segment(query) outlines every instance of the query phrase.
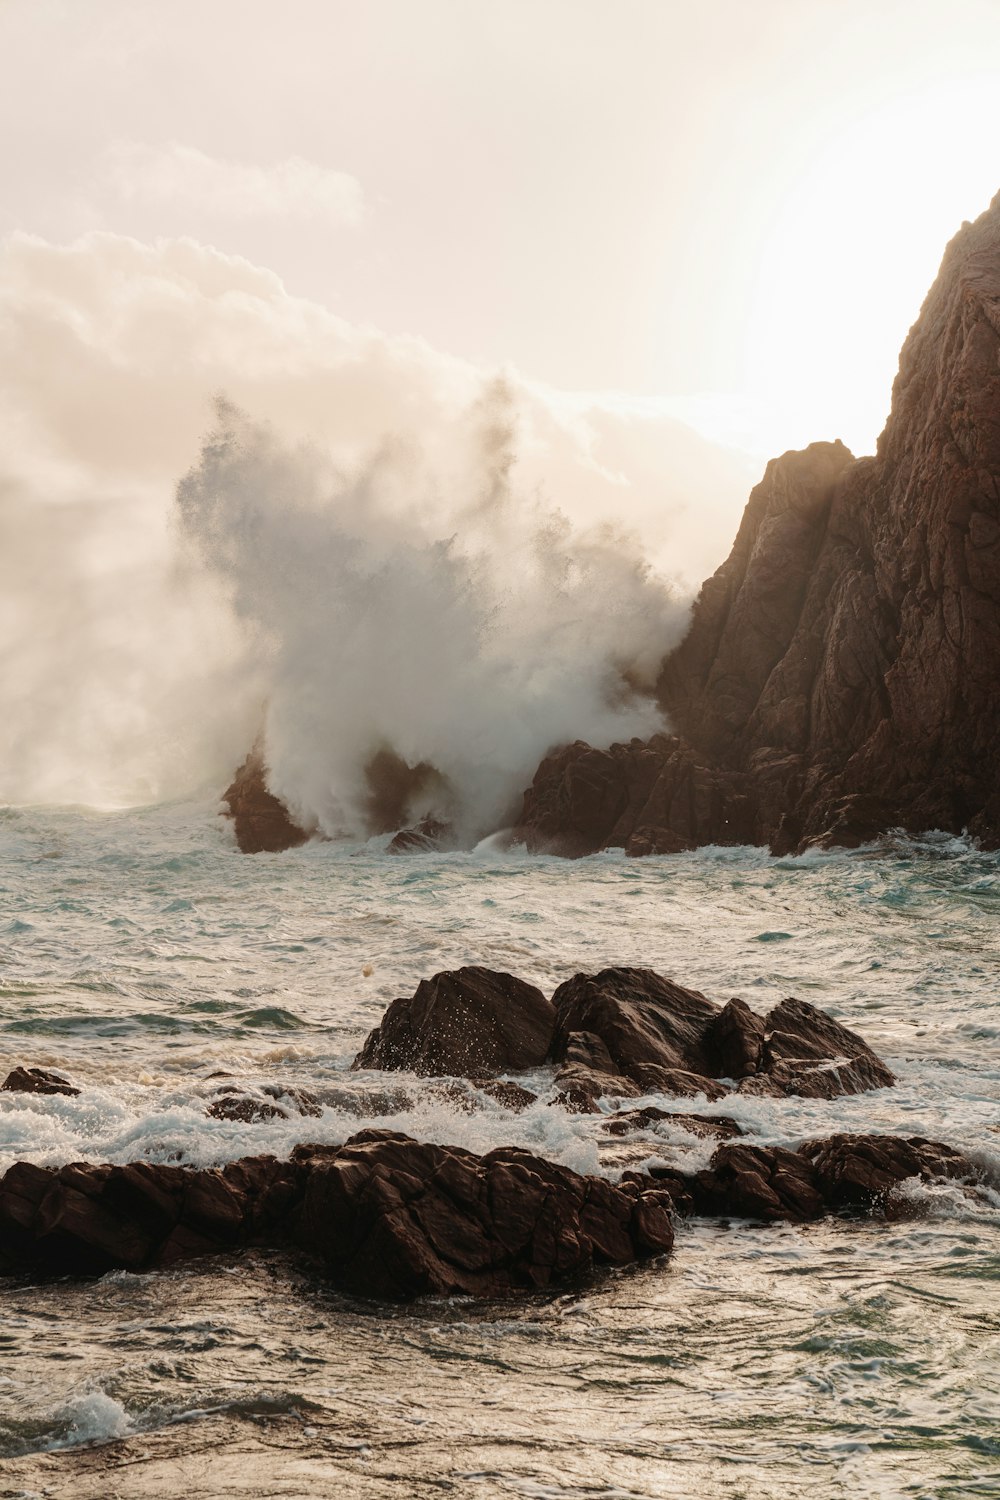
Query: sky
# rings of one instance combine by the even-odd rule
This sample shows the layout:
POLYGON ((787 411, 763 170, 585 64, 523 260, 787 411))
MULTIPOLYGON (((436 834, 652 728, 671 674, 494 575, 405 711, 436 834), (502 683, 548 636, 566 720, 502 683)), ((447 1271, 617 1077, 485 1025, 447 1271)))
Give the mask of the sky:
MULTIPOLYGON (((457 611, 481 588, 476 641, 507 613, 505 644, 488 640, 489 669, 510 688, 483 705, 481 740, 530 700, 562 704, 504 763, 513 777, 560 734, 606 735, 607 666, 640 657, 654 620, 660 651, 682 630, 693 590, 726 556, 748 493, 770 457, 823 438, 870 453, 885 419, 899 351, 952 234, 1000 189, 1000 0, 283 0, 0 0, 0 536, 0 797, 124 802, 175 794, 236 764, 275 692, 273 660, 302 688, 285 726, 292 784, 333 635, 394 602, 373 584, 352 616, 334 619, 327 599, 344 554, 362 551, 369 580, 406 577, 432 632, 447 639, 450 604, 432 621, 442 555, 457 611), (275 488, 265 497, 235 457, 195 525, 178 521, 176 485, 196 464, 220 394, 241 409, 275 488), (590 667, 564 661, 557 686, 522 680, 525 660, 555 628, 592 644, 590 667), (208 535, 227 608, 185 567, 208 535), (248 538, 266 536, 282 571, 263 578, 248 538), (477 538, 458 566, 449 549, 466 528, 477 538), (316 508, 326 506, 322 546, 310 547, 316 508), (557 578, 569 579, 559 611, 546 611, 557 578), (506 558, 487 588, 483 558, 506 558)), ((427 680, 419 639, 408 662, 397 631, 357 647, 400 685, 427 680)), ((355 707, 362 739, 403 735, 364 694, 360 669, 355 707)), ((438 721, 461 725, 469 703, 463 667, 438 721)), ((313 814, 331 778, 317 760, 313 814)))
POLYGON ((718 0, 347 0, 0 0, 0 118, 7 149, 0 164, 0 233, 19 230, 62 245, 95 228, 149 242, 184 235, 277 273, 287 290, 360 325, 423 339, 437 349, 484 367, 510 366, 547 387, 665 403, 712 434, 763 454, 824 436, 870 451, 885 415, 898 349, 952 233, 1000 188, 1000 3, 988 0, 718 0))

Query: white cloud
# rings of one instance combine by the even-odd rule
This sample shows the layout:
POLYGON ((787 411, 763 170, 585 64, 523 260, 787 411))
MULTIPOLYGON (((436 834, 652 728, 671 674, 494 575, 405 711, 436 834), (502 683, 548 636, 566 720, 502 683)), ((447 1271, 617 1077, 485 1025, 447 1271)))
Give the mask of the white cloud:
POLYGON ((328 168, 296 155, 266 167, 215 158, 196 148, 173 142, 162 148, 134 142, 119 142, 105 153, 101 174, 105 182, 123 198, 156 205, 173 204, 204 212, 236 218, 287 216, 356 228, 364 218, 365 204, 361 184, 349 173, 328 168))

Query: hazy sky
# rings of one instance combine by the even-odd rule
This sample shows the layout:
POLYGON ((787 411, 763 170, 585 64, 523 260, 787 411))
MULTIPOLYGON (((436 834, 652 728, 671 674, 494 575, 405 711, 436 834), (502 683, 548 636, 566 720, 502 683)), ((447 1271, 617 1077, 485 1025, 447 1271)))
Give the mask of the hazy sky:
POLYGON ((569 391, 617 392, 622 405, 661 404, 762 455, 815 438, 841 436, 858 450, 870 449, 884 416, 898 349, 951 234, 1000 188, 1000 2, 988 0, 385 0, 0 0, 0 234, 19 229, 61 245, 95 228, 148 241, 183 235, 276 272, 289 291, 390 335, 416 334, 439 350, 487 366, 514 365, 527 379, 569 391))

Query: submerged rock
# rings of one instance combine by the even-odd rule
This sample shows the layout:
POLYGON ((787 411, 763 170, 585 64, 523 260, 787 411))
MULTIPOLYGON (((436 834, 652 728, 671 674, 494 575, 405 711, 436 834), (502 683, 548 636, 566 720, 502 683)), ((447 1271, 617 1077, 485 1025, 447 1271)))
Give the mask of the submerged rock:
POLYGON ((53 1095, 77 1096, 81 1093, 80 1089, 59 1075, 45 1069, 18 1066, 11 1071, 0 1086, 0 1091, 53 1095))
POLYGON ((440 973, 421 983, 412 997, 395 999, 354 1060, 354 1068, 403 1069, 427 1076, 448 1075, 471 1078, 491 1078, 501 1073, 525 1071, 541 1065, 547 1054, 555 1020, 554 1006, 537 988, 508 974, 473 966, 440 973))

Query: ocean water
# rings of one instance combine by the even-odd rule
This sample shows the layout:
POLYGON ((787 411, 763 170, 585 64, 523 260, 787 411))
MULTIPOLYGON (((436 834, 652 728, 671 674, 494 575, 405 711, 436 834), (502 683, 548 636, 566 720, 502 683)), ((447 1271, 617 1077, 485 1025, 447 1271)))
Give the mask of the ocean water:
MULTIPOLYGON (((781 860, 745 847, 633 862, 614 852, 577 862, 530 857, 488 841, 471 853, 392 858, 378 845, 315 844, 282 855, 242 858, 210 802, 108 814, 39 808, 0 811, 0 1063, 61 1068, 82 1087, 78 1098, 0 1094, 0 1171, 17 1159, 218 1163, 252 1152, 285 1152, 299 1140, 340 1141, 371 1123, 480 1150, 516 1142, 583 1171, 608 1173, 667 1158, 698 1166, 712 1147, 668 1125, 611 1141, 596 1120, 549 1107, 547 1075, 535 1075, 540 1102, 519 1116, 470 1090, 457 1099, 418 1080, 349 1073, 351 1058, 388 1003, 434 971, 471 962, 511 971, 549 990, 571 974, 615 963, 649 966, 720 1001, 738 993, 759 1011, 794 993, 857 1028, 898 1072, 897 1088, 837 1101, 734 1099, 678 1107, 734 1115, 753 1139, 793 1144, 811 1135, 854 1129, 931 1135, 967 1151, 993 1183, 1000 1182, 1000 858, 950 837, 886 840, 878 848, 781 860), (251 1087, 310 1090, 323 1113, 244 1125, 205 1116, 222 1071, 251 1087)), ((86 1282, 0 1285, 0 1473, 21 1474, 28 1455, 213 1423, 220 1414, 294 1418, 319 1454, 313 1493, 565 1497, 946 1497, 1000 1495, 1000 1192, 911 1187, 912 1215, 889 1223, 828 1221, 803 1228, 694 1220, 680 1225, 673 1259, 554 1296, 485 1306, 458 1299, 393 1309, 349 1300, 270 1253, 86 1282)))

